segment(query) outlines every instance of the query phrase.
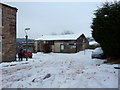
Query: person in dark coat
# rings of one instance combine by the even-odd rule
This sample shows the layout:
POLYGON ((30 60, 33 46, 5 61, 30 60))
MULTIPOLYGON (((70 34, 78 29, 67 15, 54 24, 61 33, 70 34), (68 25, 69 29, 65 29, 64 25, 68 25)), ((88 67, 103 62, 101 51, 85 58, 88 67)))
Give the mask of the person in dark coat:
POLYGON ((22 51, 23 53, 23 49, 21 48, 18 54, 19 61, 22 61, 23 57, 22 51))

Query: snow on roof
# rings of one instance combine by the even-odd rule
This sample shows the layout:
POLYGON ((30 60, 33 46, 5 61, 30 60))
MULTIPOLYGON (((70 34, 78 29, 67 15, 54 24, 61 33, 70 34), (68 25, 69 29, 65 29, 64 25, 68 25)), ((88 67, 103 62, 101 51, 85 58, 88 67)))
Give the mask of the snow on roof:
POLYGON ((67 35, 45 35, 35 40, 75 40, 80 36, 82 35, 80 34, 71 34, 67 35))

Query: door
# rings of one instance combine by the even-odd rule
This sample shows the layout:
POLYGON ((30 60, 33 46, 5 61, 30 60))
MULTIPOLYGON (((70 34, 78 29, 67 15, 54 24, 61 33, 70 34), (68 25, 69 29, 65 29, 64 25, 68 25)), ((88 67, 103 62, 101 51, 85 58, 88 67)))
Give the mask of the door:
POLYGON ((63 53, 64 51, 64 45, 62 43, 60 46, 60 52, 63 53))

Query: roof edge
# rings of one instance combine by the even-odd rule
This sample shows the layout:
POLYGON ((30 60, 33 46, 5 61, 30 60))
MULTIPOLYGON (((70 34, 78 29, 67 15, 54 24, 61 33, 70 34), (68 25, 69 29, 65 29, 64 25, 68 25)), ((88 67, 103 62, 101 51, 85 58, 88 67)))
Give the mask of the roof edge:
MULTIPOLYGON (((58 39, 50 39, 52 40, 46 39, 41 39, 42 37, 47 36, 53 36, 51 35, 46 35, 39 37, 41 38, 34 39, 37 41, 45 41, 43 40, 48 41, 54 40, 54 41, 58 40, 56 41, 61 40, 66 40, 64 41, 69 40, 76 40, 83 35, 85 35, 83 33, 81 34, 73 34, 71 35, 75 35, 79 36, 75 38, 63 39, 64 38, 60 39, 62 38, 58 39)), ((66 35, 60 35, 61 36, 68 36, 66 35)), ((58 35, 56 35, 56 36, 60 36, 58 35)), ((55 36, 55 38, 56 38, 56 37, 55 36)))
POLYGON ((5 6, 18 10, 17 8, 7 4, 1 3, 0 4, 4 6, 5 6))

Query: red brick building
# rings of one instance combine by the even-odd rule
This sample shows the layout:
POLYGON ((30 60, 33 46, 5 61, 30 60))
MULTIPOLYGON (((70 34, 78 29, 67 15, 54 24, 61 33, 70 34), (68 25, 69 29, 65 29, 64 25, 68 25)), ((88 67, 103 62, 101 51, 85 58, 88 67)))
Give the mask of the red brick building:
POLYGON ((13 7, 0 3, 0 62, 4 62, 15 61, 16 59, 16 16, 17 8, 13 7))

